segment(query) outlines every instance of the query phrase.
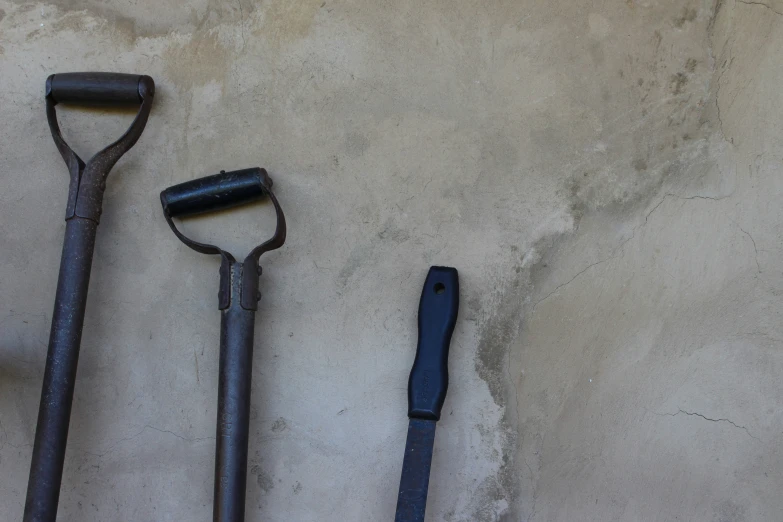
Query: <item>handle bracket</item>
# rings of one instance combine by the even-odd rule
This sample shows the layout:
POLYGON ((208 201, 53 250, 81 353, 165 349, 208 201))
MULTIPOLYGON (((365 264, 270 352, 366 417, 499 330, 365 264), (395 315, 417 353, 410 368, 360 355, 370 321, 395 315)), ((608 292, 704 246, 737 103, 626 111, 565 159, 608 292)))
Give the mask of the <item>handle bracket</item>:
POLYGON ((148 119, 154 95, 154 82, 150 76, 112 73, 66 73, 49 75, 46 82, 46 110, 48 123, 55 143, 69 170, 70 178, 66 220, 76 217, 90 219, 98 223, 102 210, 102 201, 107 176, 120 157, 135 145, 144 129, 148 119), (60 102, 125 104, 140 103, 139 111, 130 126, 120 138, 94 155, 85 163, 63 139, 58 123, 55 106, 60 102), (134 85, 136 90, 134 96, 130 94, 134 85))

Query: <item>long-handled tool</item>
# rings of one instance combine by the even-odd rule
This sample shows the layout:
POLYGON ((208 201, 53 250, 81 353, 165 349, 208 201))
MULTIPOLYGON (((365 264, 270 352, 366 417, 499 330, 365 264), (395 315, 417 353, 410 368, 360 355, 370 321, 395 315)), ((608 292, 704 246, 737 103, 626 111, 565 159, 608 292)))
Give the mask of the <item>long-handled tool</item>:
POLYGON ((430 267, 421 295, 418 314, 418 344, 414 363, 410 373, 408 387, 408 410, 409 424, 398 497, 395 522, 423 522, 425 513, 436 424, 440 417, 448 386, 448 370, 447 365, 450 342, 458 314, 459 298, 458 272, 454 267, 430 267))
POLYGON ((165 218, 176 236, 192 249, 205 254, 217 254, 221 255, 219 298, 221 321, 215 475, 213 515, 214 522, 240 522, 244 520, 249 429, 249 416, 255 312, 260 298, 258 279, 261 273, 259 258, 263 253, 281 247, 286 239, 286 224, 283 212, 272 190, 272 181, 264 169, 252 168, 230 172, 226 172, 173 186, 163 191, 161 197, 165 218), (272 238, 253 249, 243 262, 237 262, 231 254, 215 246, 194 241, 183 235, 176 227, 172 218, 223 209, 258 199, 267 195, 275 206, 277 220, 276 230, 272 238))
POLYGON ((24 522, 54 522, 57 510, 77 367, 96 233, 101 211, 106 179, 112 167, 138 140, 145 126, 151 109, 154 93, 154 81, 148 76, 113 73, 67 73, 51 75, 46 82, 46 109, 49 126, 56 145, 69 169, 70 181, 66 214, 66 228, 55 301, 24 513, 24 522), (81 104, 140 105, 137 116, 123 136, 93 156, 86 164, 64 141, 57 122, 55 106, 60 102, 81 104))

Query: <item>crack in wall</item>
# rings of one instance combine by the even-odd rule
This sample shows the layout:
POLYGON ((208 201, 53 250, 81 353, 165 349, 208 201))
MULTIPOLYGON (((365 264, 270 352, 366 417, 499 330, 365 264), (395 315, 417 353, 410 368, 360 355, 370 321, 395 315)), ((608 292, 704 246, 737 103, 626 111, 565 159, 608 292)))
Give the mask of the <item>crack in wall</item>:
POLYGON ((758 273, 761 274, 762 272, 758 259, 758 255, 759 251, 756 244, 755 240, 752 235, 741 227, 738 223, 734 222, 734 223, 739 229, 742 232, 751 240, 754 250, 755 254, 754 258, 758 273))
MULTIPOLYGON (((537 301, 531 309, 531 313, 535 311, 536 307, 541 303, 575 280, 590 269, 596 266, 616 258, 624 256, 624 252, 620 255, 615 254, 618 251, 622 251, 626 244, 635 238, 636 231, 643 227, 647 224, 650 217, 664 202, 667 198, 672 197, 681 200, 695 200, 700 199, 714 201, 719 201, 730 198, 734 192, 725 196, 717 197, 698 195, 685 197, 672 193, 666 193, 661 199, 645 216, 644 222, 633 228, 631 236, 627 239, 623 241, 616 247, 611 256, 593 263, 578 272, 569 280, 559 285, 545 296, 537 301)), ((751 238, 755 249, 755 241, 751 238)), ((756 248, 756 256, 759 252, 756 248)), ((756 262, 758 267, 758 259, 756 262)))
POLYGON ((748 436, 758 441, 762 440, 755 436, 745 426, 736 424, 734 421, 726 418, 720 418, 714 419, 697 412, 690 412, 679 408, 676 413, 660 413, 644 408, 649 412, 658 416, 669 416, 674 417, 682 413, 688 416, 695 416, 711 422, 715 422, 717 423, 724 422, 729 424, 746 432, 748 436))
POLYGON ((783 12, 777 10, 770 5, 765 3, 761 2, 742 0, 735 0, 739 3, 752 6, 762 6, 776 14, 783 16, 783 12))
POLYGON ((151 425, 145 425, 141 430, 134 434, 117 440, 108 447, 107 450, 101 453, 95 453, 87 451, 84 451, 85 454, 101 458, 115 450, 117 446, 124 442, 130 441, 140 436, 148 429, 161 433, 170 434, 184 441, 192 443, 207 440, 214 440, 216 437, 206 437, 188 438, 169 430, 162 429, 151 425))

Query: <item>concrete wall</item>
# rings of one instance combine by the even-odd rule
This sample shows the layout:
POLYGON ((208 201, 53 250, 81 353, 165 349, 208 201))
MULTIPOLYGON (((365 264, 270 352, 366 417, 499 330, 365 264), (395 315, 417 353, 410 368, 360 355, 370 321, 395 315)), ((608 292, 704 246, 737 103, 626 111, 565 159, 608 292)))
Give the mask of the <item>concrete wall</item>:
MULTIPOLYGON (((218 347, 217 260, 194 253, 176 240, 162 219, 157 193, 171 184, 220 171, 257 165, 268 168, 289 221, 286 247, 265 257, 256 337, 247 520, 344 521, 392 519, 406 431, 406 380, 415 347, 417 301, 428 265, 451 265, 460 269, 462 300, 450 361, 451 386, 437 436, 428 508, 428 521, 778 520, 781 511, 783 410, 778 407, 783 367, 782 176, 783 3, 730 0, 457 2, 213 1, 111 3, 95 0, 28 3, 0 0, 0 173, 0 512, 10 520, 21 519, 64 226, 67 174, 45 124, 44 79, 55 71, 110 70, 151 74, 159 91, 143 138, 110 174, 97 245, 60 504, 61 521, 207 521, 211 515, 218 347)), ((268 205, 186 222, 185 230, 243 255, 274 226, 268 205)), ((132 114, 62 108, 60 121, 67 138, 85 158, 124 130, 132 114)))

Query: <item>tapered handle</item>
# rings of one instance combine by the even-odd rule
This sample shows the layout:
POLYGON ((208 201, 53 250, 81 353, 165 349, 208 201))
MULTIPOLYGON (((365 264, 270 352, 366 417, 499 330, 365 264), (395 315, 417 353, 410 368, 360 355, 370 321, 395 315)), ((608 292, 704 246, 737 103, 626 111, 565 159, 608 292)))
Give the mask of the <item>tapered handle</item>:
POLYGON ((131 105, 141 103, 145 97, 154 96, 154 82, 151 77, 144 75, 103 72, 80 72, 78 73, 60 73, 49 76, 46 83, 46 94, 56 102, 88 104, 131 105))
POLYGON ((265 196, 268 188, 272 187, 272 182, 265 169, 258 167, 227 172, 223 171, 218 174, 185 182, 165 189, 161 194, 161 201, 164 211, 171 217, 184 216, 220 210, 236 206, 256 200, 265 196))
POLYGON ((448 369, 447 365, 450 342, 458 314, 459 300, 459 283, 457 269, 450 267, 430 267, 420 299, 418 319, 419 336, 415 360, 409 377, 408 394, 409 408, 408 417, 439 421, 448 386, 448 369))

